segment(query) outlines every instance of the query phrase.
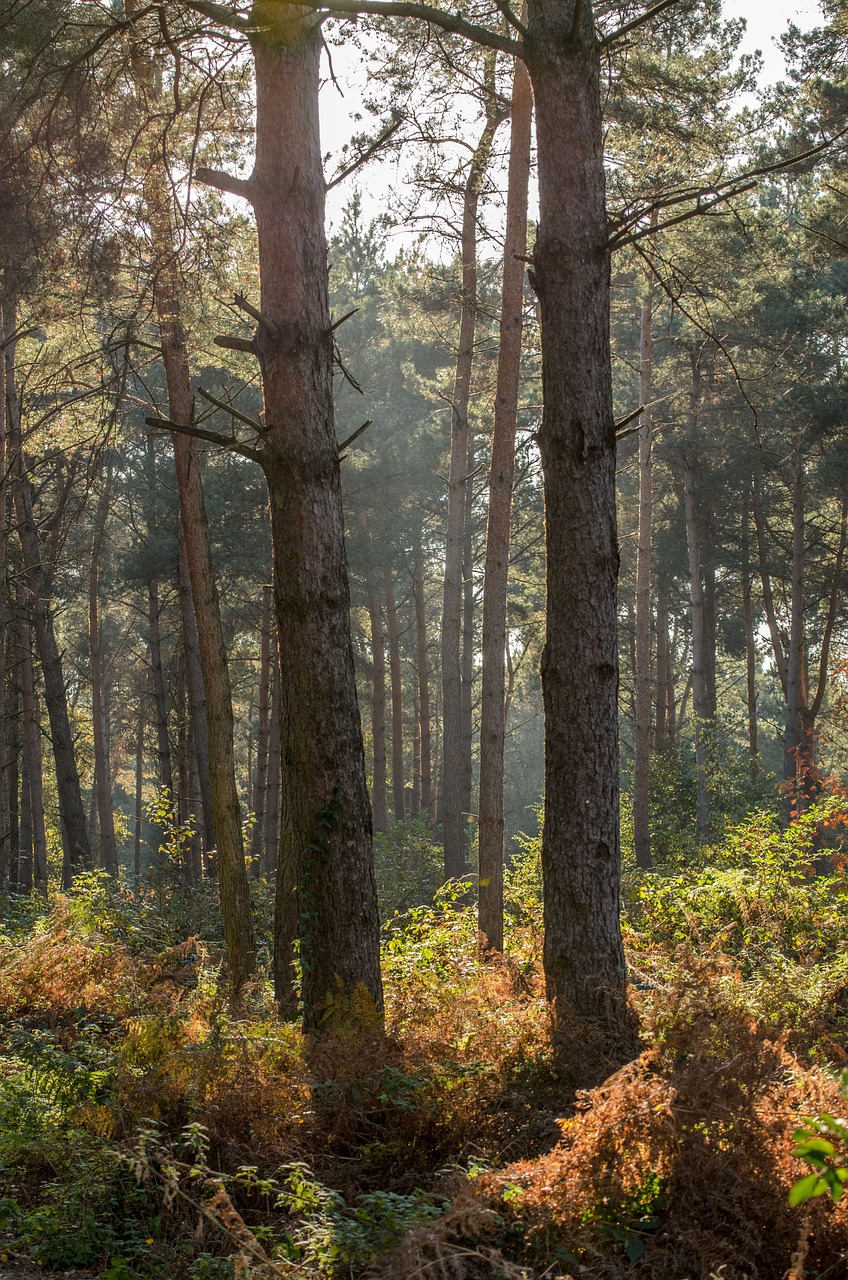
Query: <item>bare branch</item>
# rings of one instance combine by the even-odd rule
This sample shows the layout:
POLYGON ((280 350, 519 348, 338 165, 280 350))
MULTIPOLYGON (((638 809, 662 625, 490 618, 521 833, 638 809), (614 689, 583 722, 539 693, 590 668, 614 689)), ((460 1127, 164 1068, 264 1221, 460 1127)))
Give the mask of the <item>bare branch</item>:
POLYGON ((234 305, 253 318, 257 323, 268 331, 273 337, 279 337, 279 331, 278 326, 258 309, 249 302, 245 296, 237 293, 234 296, 234 305))
POLYGON ((224 27, 246 33, 250 30, 250 25, 246 17, 241 17, 223 5, 216 3, 212 0, 186 0, 186 7, 207 17, 224 27))
POLYGON ((338 446, 338 452, 340 453, 347 448, 372 424, 373 420, 367 420, 342 442, 338 446))
MULTIPOLYGON (((642 405, 615 423, 615 433, 617 437, 623 434, 630 434, 624 430, 628 425, 643 414, 645 407, 646 406, 642 405)), ((638 426, 631 430, 639 430, 638 426)))
POLYGON ((220 400, 213 396, 202 388, 198 387, 198 394, 205 400, 217 408, 227 412, 240 421, 249 426, 261 437, 265 435, 265 429, 259 421, 242 412, 230 403, 220 400))
POLYGON ((677 2, 679 0, 658 0, 660 1, 640 15, 604 36, 601 41, 601 47, 606 48, 624 36, 646 23, 677 2))
POLYGON ((234 437, 228 437, 222 434, 194 426, 189 426, 175 423, 169 420, 155 417, 149 417, 144 420, 151 428, 173 432, 209 442, 231 451, 236 452, 250 460, 261 464, 261 456, 260 452, 244 444, 234 437))
POLYGON ((250 180, 241 179, 222 170, 201 167, 195 170, 194 177, 197 182, 224 192, 244 198, 250 201, 252 197, 253 187, 250 180))
POLYGON ((217 335, 214 339, 214 344, 220 348, 243 352, 256 355, 256 348, 253 340, 227 335, 217 335))
POLYGON ((331 180, 325 185, 328 192, 357 170, 378 152, 382 147, 395 133, 403 122, 402 118, 400 117, 394 121, 353 161, 344 168, 331 180))

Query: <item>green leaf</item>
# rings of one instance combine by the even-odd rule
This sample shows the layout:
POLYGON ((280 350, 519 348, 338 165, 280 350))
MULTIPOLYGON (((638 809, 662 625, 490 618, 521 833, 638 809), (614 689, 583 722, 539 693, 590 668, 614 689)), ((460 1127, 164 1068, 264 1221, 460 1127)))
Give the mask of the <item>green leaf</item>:
POLYGON ((794 1207, 808 1200, 824 1194, 828 1189, 826 1181, 817 1173, 813 1173, 797 1181, 789 1192, 788 1201, 790 1207, 794 1207))
POLYGON ((646 1246, 644 1241, 634 1234, 628 1233, 625 1245, 625 1251, 628 1258, 631 1262, 635 1262, 642 1256, 645 1251, 646 1246))

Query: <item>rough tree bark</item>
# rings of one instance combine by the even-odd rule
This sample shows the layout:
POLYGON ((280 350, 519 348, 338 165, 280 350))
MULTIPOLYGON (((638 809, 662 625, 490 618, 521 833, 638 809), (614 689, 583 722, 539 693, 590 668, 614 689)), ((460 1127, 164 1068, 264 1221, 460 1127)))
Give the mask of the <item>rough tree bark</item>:
POLYGON ((519 60, 514 65, 511 107, 511 127, 501 301, 500 338, 490 474, 483 596, 479 806, 478 811, 479 886, 478 927, 492 949, 503 950, 504 752, 506 725, 505 686, 505 658, 507 642, 507 594, 516 430, 522 341, 529 177, 531 154, 532 90, 526 68, 519 60))
POLYGON ((265 412, 251 456, 262 464, 269 490, 274 554, 274 599, 280 646, 280 739, 283 781, 275 931, 275 984, 280 1005, 290 1002, 292 943, 299 935, 305 1028, 318 1033, 369 1000, 375 1012, 382 1009, 377 902, 371 855, 372 831, 352 651, 338 450, 334 427, 332 389, 333 333, 329 316, 322 165, 318 109, 321 39, 320 20, 304 9, 255 0, 248 23, 230 19, 249 34, 256 70, 256 151, 252 176, 245 181, 213 170, 197 170, 197 179, 251 200, 256 220, 260 271, 260 308, 238 297, 237 301, 259 324, 252 341, 223 339, 223 345, 254 350, 261 367, 265 412))
POLYGON ((596 1030, 611 1060, 631 1053, 634 1046, 626 1004, 626 974, 620 928, 619 759, 617 711, 618 678, 616 588, 619 559, 616 533, 615 450, 609 326, 610 266, 605 203, 599 45, 590 3, 529 0, 525 49, 535 100, 540 206, 533 275, 541 315, 543 416, 539 439, 544 477, 547 563, 547 635, 541 663, 545 717, 545 818, 542 850, 545 926, 544 960, 548 998, 554 1001, 555 1037, 568 1035, 574 1020, 596 1030))
POLYGON ((46 898, 48 890, 47 844, 45 825, 41 735, 33 665, 34 661, 32 629, 29 618, 20 613, 18 620, 19 640, 19 669, 21 694, 23 762, 26 766, 22 772, 22 788, 29 805, 28 820, 31 855, 30 875, 36 889, 46 898))

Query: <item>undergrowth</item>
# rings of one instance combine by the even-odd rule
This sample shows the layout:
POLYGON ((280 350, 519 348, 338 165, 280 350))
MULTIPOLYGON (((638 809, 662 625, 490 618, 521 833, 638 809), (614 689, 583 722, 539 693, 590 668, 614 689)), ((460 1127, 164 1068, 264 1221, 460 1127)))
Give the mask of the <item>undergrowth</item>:
MULTIPOLYGON (((84 1267, 110 1280, 197 1280, 239 1275, 428 1277, 575 1276, 670 1280, 783 1276, 794 1252, 809 1277, 839 1274, 848 1261, 848 1208, 825 1197, 788 1206, 790 1188, 809 1171, 792 1136, 815 1118, 848 1114, 838 1068, 848 1056, 848 898, 839 856, 824 860, 838 837, 836 806, 827 804, 784 832, 769 815, 756 815, 683 870, 634 878, 625 928, 634 1002, 645 1047, 639 1059, 575 1101, 551 1056, 541 967, 539 839, 523 841, 507 874, 508 941, 505 956, 483 961, 478 951, 473 882, 456 882, 435 893, 404 889, 397 848, 384 898, 394 900, 384 938, 385 1034, 365 1018, 342 1035, 308 1043, 296 1025, 279 1021, 264 977, 232 1004, 223 980, 219 926, 205 900, 189 904, 176 881, 147 890, 92 875, 47 906, 17 902, 4 918, 0 941, 0 1232, 4 1249, 47 1267, 84 1267)), ((432 876, 434 854, 421 849, 414 876, 432 876)))

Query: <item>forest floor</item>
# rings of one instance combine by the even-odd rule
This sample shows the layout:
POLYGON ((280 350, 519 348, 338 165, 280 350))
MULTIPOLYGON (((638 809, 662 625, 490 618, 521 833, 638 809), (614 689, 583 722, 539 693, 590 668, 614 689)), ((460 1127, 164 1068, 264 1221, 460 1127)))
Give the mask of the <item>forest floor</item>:
POLYGON ((783 832, 761 815, 687 868, 628 877, 625 929, 634 1009, 645 1048, 635 1062, 605 1063, 586 1028, 553 1051, 541 976, 538 877, 530 858, 509 885, 510 940, 504 959, 485 962, 478 956, 475 912, 459 886, 396 919, 385 936, 386 1027, 354 1008, 345 1033, 313 1042, 277 1019, 266 982, 258 981, 234 1008, 226 994, 213 918, 184 915, 205 910, 202 893, 112 887, 96 875, 68 896, 8 918, 0 942, 0 1232, 10 1248, 0 1276, 73 1275, 79 1280, 225 1280, 229 1277, 502 1280, 579 1277, 583 1280, 805 1280, 848 1273, 848 1141, 848 1074, 848 895, 843 871, 811 875, 812 828, 783 832), (823 1179, 811 1199, 792 1191, 804 1176, 823 1179))

